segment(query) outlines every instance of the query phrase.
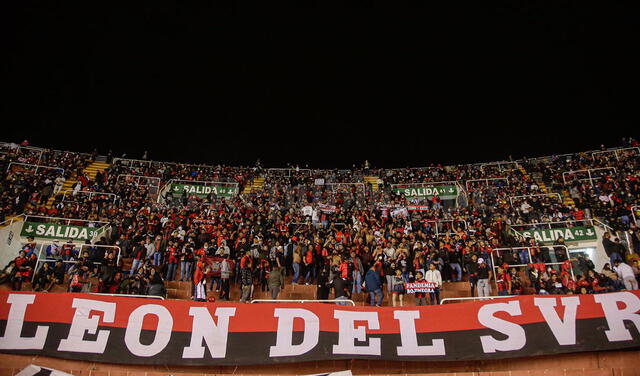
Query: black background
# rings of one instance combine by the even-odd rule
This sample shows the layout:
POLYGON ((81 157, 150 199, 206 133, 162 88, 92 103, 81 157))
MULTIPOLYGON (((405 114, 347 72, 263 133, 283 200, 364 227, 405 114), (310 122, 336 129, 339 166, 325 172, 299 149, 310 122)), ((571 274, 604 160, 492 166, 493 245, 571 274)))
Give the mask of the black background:
POLYGON ((437 163, 476 162, 577 151, 617 145, 621 137, 637 134, 639 74, 637 12, 632 2, 546 1, 295 1, 265 1, 250 6, 243 2, 181 1, 2 1, 2 64, 2 140, 16 142, 26 138, 34 145, 81 151, 113 149, 115 153, 138 159, 146 149, 151 159, 252 165, 258 157, 268 166, 277 167, 290 162, 320 167, 347 167, 368 159, 376 166, 421 166, 437 163))

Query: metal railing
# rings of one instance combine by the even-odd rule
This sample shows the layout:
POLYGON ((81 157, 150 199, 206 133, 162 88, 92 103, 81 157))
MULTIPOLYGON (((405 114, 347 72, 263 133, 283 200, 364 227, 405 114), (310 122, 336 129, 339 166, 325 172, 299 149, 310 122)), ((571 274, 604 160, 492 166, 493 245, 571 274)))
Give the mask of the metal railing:
POLYGON ((165 300, 165 298, 161 296, 151 295, 137 295, 121 294, 101 293, 90 293, 88 294, 96 295, 109 296, 116 297, 135 298, 154 299, 161 300, 165 300))
POLYGON ((579 220, 556 221, 544 222, 536 222, 520 224, 511 224, 511 227, 516 227, 521 228, 525 227, 534 228, 545 227, 551 229, 555 228, 551 225, 565 225, 561 227, 569 227, 569 225, 573 225, 573 226, 582 224, 583 225, 587 224, 593 226, 596 222, 606 228, 612 229, 611 227, 605 224, 601 221, 597 219, 591 218, 586 218, 579 220))
MULTIPOLYGON (((53 242, 47 242, 36 245, 39 247, 38 252, 36 263, 34 267, 34 272, 32 278, 32 283, 35 279, 35 276, 37 271, 40 264, 49 263, 55 263, 61 256, 60 254, 55 258, 42 257, 42 253, 45 246, 48 247, 54 244, 53 242)), ((85 244, 80 244, 78 251, 78 258, 82 257, 83 252, 83 248, 104 248, 117 250, 116 265, 118 265, 121 257, 121 248, 118 246, 103 245, 85 244)), ((71 260, 60 260, 65 264, 73 264, 77 263, 78 259, 71 260)), ((102 262, 92 262, 92 264, 98 265, 102 265, 102 262)), ((58 247, 62 250, 62 244, 58 247)), ((76 247, 74 244, 74 250, 76 247)))
POLYGON ((26 215, 23 213, 12 217, 2 222, 0 222, 0 226, 7 226, 12 225, 15 221, 16 223, 21 216, 23 218, 19 220, 24 221, 22 220, 26 219, 26 215))
POLYGON ((520 295, 506 295, 504 296, 497 296, 475 297, 467 297, 447 298, 441 299, 440 305, 446 304, 444 303, 446 302, 462 301, 481 300, 489 300, 506 298, 517 297, 520 295))
POLYGON ((547 196, 557 196, 557 198, 562 202, 562 198, 560 194, 551 192, 553 193, 536 194, 526 195, 510 196, 509 198, 511 206, 513 206, 513 200, 517 199, 534 197, 547 196))
POLYGON ((444 235, 454 235, 457 233, 454 231, 450 231, 442 233, 440 233, 439 229, 439 225, 442 223, 451 223, 453 230, 453 226, 457 223, 463 223, 464 225, 464 230, 468 230, 468 225, 466 221, 466 220, 457 219, 454 219, 450 220, 426 220, 427 223, 436 223, 435 228, 435 235, 439 237, 439 236, 444 235))
MULTIPOLYGON (((98 224, 108 225, 110 222, 106 221, 94 220, 90 220, 74 218, 54 217, 47 216, 31 215, 26 214, 25 217, 25 222, 28 222, 30 218, 44 219, 46 221, 34 221, 40 223, 54 223, 50 221, 61 221, 66 222, 66 225, 71 225, 71 222, 78 222, 98 224)), ((87 227, 92 227, 91 225, 87 227)))
POLYGON ((9 150, 18 150, 22 149, 34 151, 38 152, 38 162, 39 164, 42 159, 42 157, 45 150, 44 148, 33 147, 29 146, 24 146, 17 144, 2 142, 1 141, 0 146, 4 146, 9 148, 9 150))
POLYGON ((161 178, 141 175, 121 174, 116 178, 116 184, 119 184, 121 178, 130 178, 133 182, 125 182, 130 185, 134 185, 140 187, 149 187, 149 193, 153 195, 159 194, 161 189, 161 178), (141 184, 141 180, 146 180, 145 184, 141 184))
POLYGON ((28 166, 35 167, 35 171, 33 171, 34 174, 37 173, 38 169, 43 168, 41 169, 56 170, 61 170, 62 175, 63 173, 64 175, 65 169, 60 167, 50 166, 35 164, 24 163, 16 162, 10 162, 8 166, 6 172, 10 171, 12 165, 28 166))
POLYGON ((63 194, 62 201, 66 201, 71 202, 74 200, 66 200, 67 193, 72 193, 72 196, 78 196, 76 195, 85 193, 88 194, 90 200, 93 196, 97 195, 106 196, 113 196, 113 202, 115 203, 119 198, 117 194, 105 192, 91 191, 87 191, 83 190, 75 192, 75 194, 74 195, 73 190, 67 190, 63 192, 63 194))
POLYGON ((112 164, 115 165, 118 161, 121 165, 126 166, 128 164, 135 163, 144 164, 148 165, 145 167, 149 167, 152 165, 153 161, 147 160, 131 159, 125 158, 117 158, 117 157, 112 159, 112 164))
POLYGON ((588 180, 593 187, 593 181, 592 172, 596 171, 607 170, 613 170, 614 175, 615 174, 617 173, 617 169, 613 167, 601 167, 603 168, 587 169, 577 170, 567 171, 563 172, 562 175, 563 181, 565 185, 567 184, 567 180, 566 179, 567 175, 572 175, 576 173, 583 172, 587 172, 588 176, 588 178, 576 178, 576 180, 580 181, 584 181, 588 180))
POLYGON ((474 182, 484 182, 488 184, 491 181, 506 181, 507 185, 509 185, 509 178, 507 177, 497 177, 499 178, 494 178, 476 179, 472 179, 466 180, 465 185, 468 192, 469 190, 469 183, 474 182))
POLYGON ((134 185, 146 187, 147 186, 157 187, 159 190, 160 186, 161 178, 159 177, 154 177, 142 175, 122 174, 120 174, 116 179, 116 183, 119 183, 121 178, 134 178, 131 180, 136 180, 134 185), (157 181, 157 185, 147 184, 140 184, 140 180, 144 180, 142 179, 157 181))
MULTIPOLYGON (((551 246, 529 247, 517 247, 497 248, 493 249, 490 254, 492 269, 493 274, 494 272, 494 283, 496 287, 496 290, 498 290, 496 274, 497 268, 503 265, 495 265, 494 253, 496 254, 500 251, 509 251, 511 252, 521 250, 527 250, 529 258, 529 263, 534 263, 533 260, 531 250, 534 249, 539 249, 546 248, 551 250, 555 253, 555 248, 563 248, 566 254, 567 260, 571 260, 571 256, 568 247, 563 245, 555 245, 551 246)), ((545 266, 563 265, 565 262, 550 262, 545 264, 544 262, 545 266)), ((516 267, 525 267, 530 264, 509 264, 508 266, 509 268, 516 267)), ((573 269, 573 265, 569 263, 572 278, 576 278, 575 277, 573 269)), ((531 281, 532 283, 535 281, 531 281)))
POLYGON ((250 303, 310 303, 325 303, 341 304, 343 303, 350 304, 353 306, 357 306, 353 300, 345 299, 328 299, 324 300, 320 299, 293 299, 289 300, 267 299, 255 299, 250 301, 250 303))
POLYGON ((626 151, 634 150, 640 154, 640 147, 631 147, 627 148, 616 148, 607 150, 599 151, 595 151, 591 152, 592 157, 596 154, 615 153, 616 160, 619 160, 619 152, 626 151))

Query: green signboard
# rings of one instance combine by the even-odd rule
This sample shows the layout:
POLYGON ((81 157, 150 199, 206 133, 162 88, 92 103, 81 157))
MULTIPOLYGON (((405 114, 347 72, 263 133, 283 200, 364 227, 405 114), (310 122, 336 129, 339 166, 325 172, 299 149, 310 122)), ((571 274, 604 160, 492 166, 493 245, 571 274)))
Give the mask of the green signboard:
POLYGON ((566 228, 540 229, 520 231, 520 233, 525 237, 531 237, 541 244, 551 244, 561 237, 567 242, 571 242, 592 241, 597 240, 596 232, 593 226, 577 226, 579 227, 566 228))
POLYGON ((25 222, 22 227, 21 234, 22 237, 27 237, 31 236, 37 238, 59 239, 63 240, 70 239, 82 241, 87 240, 92 240, 98 233, 98 228, 67 225, 49 223, 25 222))
POLYGON ((206 197, 211 194, 226 197, 231 197, 237 195, 239 189, 234 185, 204 185, 174 184, 170 184, 169 191, 175 196, 180 196, 184 193, 188 196, 195 195, 202 198, 206 197))
POLYGON ((413 186, 409 186, 405 188, 394 188, 394 192, 398 195, 404 195, 405 197, 412 198, 414 197, 430 199, 437 195, 441 200, 455 199, 458 195, 458 187, 455 185, 436 185, 432 186, 427 186, 421 187, 413 186))

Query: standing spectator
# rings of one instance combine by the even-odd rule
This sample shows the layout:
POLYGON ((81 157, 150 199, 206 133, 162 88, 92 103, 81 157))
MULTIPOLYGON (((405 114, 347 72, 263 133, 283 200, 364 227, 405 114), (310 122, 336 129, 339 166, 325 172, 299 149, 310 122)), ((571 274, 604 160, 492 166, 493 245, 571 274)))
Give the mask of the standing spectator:
MULTIPOLYGON (((253 273, 251 267, 251 262, 244 262, 241 266, 240 272, 241 294, 240 302, 247 302, 250 300, 253 286, 253 273)), ((252 253, 249 250, 246 255, 250 258, 252 253)))
POLYGON ((132 256, 133 256, 132 264, 130 272, 131 276, 135 274, 139 267, 141 267, 144 263, 145 258, 146 260, 146 255, 147 249, 145 246, 145 241, 141 240, 138 245, 135 246, 132 256))
POLYGON ((329 268, 326 264, 322 269, 318 276, 317 282, 316 299, 321 300, 328 300, 330 291, 329 272, 329 268))
POLYGON ((495 279, 498 291, 498 296, 506 296, 510 294, 511 288, 511 276, 505 270, 502 266, 498 266, 496 275, 495 279))
POLYGON ((178 261, 178 253, 174 244, 175 243, 170 240, 167 252, 168 256, 167 261, 167 269, 166 278, 169 282, 175 280, 178 261))
POLYGON ((440 271, 436 267, 434 263, 429 264, 429 270, 426 272, 425 279, 426 282, 430 282, 435 284, 433 291, 429 293, 430 297, 430 304, 432 305, 436 304, 440 304, 440 289, 442 286, 442 277, 440 271))
POLYGON ((297 245, 296 243, 293 253, 292 265, 293 271, 293 285, 297 284, 300 276, 300 270, 302 262, 302 255, 303 249, 302 245, 299 243, 297 245))
POLYGON ((155 269, 151 269, 150 272, 148 295, 153 296, 166 297, 166 289, 160 273, 156 272, 155 269))
MULTIPOLYGON (((334 295, 336 300, 345 300, 349 299, 349 295, 348 284, 346 280, 342 278, 337 274, 332 281, 331 286, 334 291, 334 295)), ((337 303, 340 305, 345 305, 347 304, 337 303)))
POLYGON ((368 271, 365 276, 365 284, 366 288, 369 292, 370 296, 370 302, 371 306, 381 306, 384 296, 382 289, 382 282, 379 273, 374 269, 376 268, 372 266, 368 271), (378 298, 376 301, 376 295, 378 298))
POLYGON ((284 287, 284 272, 280 266, 274 265, 268 275, 268 286, 273 300, 277 300, 280 292, 284 287))
POLYGON ((207 298, 206 289, 206 281, 205 276, 207 271, 205 269, 204 263, 198 259, 194 273, 193 280, 194 287, 193 290, 193 297, 194 301, 205 302, 207 298))
POLYGON ((180 259, 180 281, 186 281, 191 280, 191 273, 192 261, 194 256, 193 251, 191 244, 185 244, 182 249, 179 255, 180 259))
POLYGON ((477 272, 478 268, 477 256, 474 253, 469 260, 470 260, 465 267, 467 272, 470 286, 471 293, 471 297, 475 296, 478 280, 477 272))
POLYGON ((362 277, 363 265, 361 259, 357 256, 356 252, 351 252, 351 265, 353 265, 352 277, 353 285, 352 290, 352 294, 356 293, 360 294, 362 287, 362 277))
POLYGON ((155 243, 151 241, 151 237, 147 236, 144 244, 146 251, 146 259, 148 259, 154 266, 155 264, 155 255, 157 252, 155 245, 155 243))
MULTIPOLYGON (((415 292, 415 304, 418 306, 422 306, 427 305, 426 294, 428 293, 424 292, 415 292)), ((422 271, 418 271, 416 274, 416 278, 415 283, 424 282, 424 277, 422 271)))
POLYGON ((478 258, 478 267, 477 271, 478 285, 477 284, 478 292, 478 297, 485 297, 490 296, 490 287, 489 283, 490 273, 488 265, 485 263, 483 258, 478 258))
POLYGON ((611 234, 608 232, 606 232, 603 237, 602 243, 606 254, 610 257, 610 265, 614 265, 616 260, 624 261, 623 260, 619 252, 619 248, 617 244, 611 240, 611 234))
POLYGON ((402 275, 402 271, 399 269, 395 269, 395 275, 392 279, 392 304, 395 308, 396 304, 396 300, 399 300, 399 304, 402 308, 403 304, 403 299, 405 288, 405 281, 402 275))
POLYGON ((629 290, 638 290, 638 283, 635 277, 634 271, 629 265, 625 263, 620 260, 616 260, 614 269, 620 278, 623 282, 626 289, 629 290))
POLYGON ((229 300, 230 282, 231 271, 232 271, 230 259, 229 254, 225 255, 220 267, 221 288, 220 297, 221 300, 229 300))

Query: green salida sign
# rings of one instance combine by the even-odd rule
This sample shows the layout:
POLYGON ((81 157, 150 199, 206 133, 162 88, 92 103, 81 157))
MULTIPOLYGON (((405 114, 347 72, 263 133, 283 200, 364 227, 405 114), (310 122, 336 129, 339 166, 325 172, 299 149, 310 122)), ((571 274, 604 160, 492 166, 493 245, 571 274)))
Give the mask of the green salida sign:
POLYGON ((173 195, 180 196, 184 193, 188 196, 196 195, 197 196, 203 198, 211 194, 218 195, 216 196, 230 197, 235 196, 238 192, 237 186, 211 185, 200 185, 178 184, 174 184, 172 183, 169 188, 170 191, 173 195))
POLYGON ((579 227, 566 228, 544 229, 527 230, 519 232, 525 237, 531 237, 541 244, 550 244, 562 237, 567 242, 576 242, 597 240, 596 232, 593 226, 577 226, 579 227))
POLYGON ((92 240, 98 233, 98 228, 67 225, 48 223, 24 222, 21 232, 22 237, 32 236, 36 238, 63 239, 70 239, 83 241, 86 240, 92 240))
POLYGON ((455 199, 458 194, 458 187, 455 185, 439 185, 437 186, 412 187, 400 188, 394 188, 394 192, 398 195, 403 195, 409 198, 414 198, 414 197, 430 199, 437 195, 441 200, 455 199))

